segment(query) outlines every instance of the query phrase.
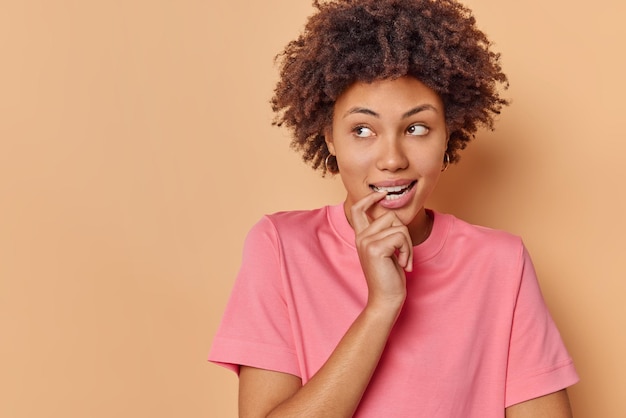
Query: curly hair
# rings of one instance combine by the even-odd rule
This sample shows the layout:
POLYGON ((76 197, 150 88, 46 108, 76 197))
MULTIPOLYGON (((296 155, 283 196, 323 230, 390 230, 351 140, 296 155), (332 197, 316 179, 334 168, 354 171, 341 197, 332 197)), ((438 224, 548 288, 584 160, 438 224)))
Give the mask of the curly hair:
POLYGON ((329 154, 323 132, 331 124, 334 104, 338 97, 353 83, 397 78, 408 75, 416 78, 439 94, 445 107, 445 118, 450 134, 447 151, 451 163, 459 161, 458 151, 464 149, 480 126, 493 129, 494 118, 508 102, 499 95, 499 87, 508 88, 508 81, 500 66, 500 55, 489 50, 491 45, 486 35, 477 28, 470 10, 454 0, 332 0, 328 2, 314 0, 313 4, 318 10, 309 19, 302 34, 287 45, 283 52, 276 57, 280 65, 280 76, 271 101, 272 108, 276 115, 273 125, 284 126, 293 131, 292 147, 303 153, 303 160, 314 168, 337 173, 336 158, 324 163, 329 154))

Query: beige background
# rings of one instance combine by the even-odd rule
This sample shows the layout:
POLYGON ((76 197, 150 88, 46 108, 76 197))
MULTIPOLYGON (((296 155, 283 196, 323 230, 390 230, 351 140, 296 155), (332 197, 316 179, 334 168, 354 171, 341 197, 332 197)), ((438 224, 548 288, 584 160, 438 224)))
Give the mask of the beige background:
MULTIPOLYGON (((93 0, 89 1, 0 0, 0 417, 233 417, 236 413, 236 376, 204 361, 238 267, 245 232, 263 213, 341 202, 343 192, 338 179, 321 179, 289 149, 286 134, 270 126, 269 100, 277 72, 271 58, 298 32, 311 9, 308 1, 93 0)), ((511 82, 513 105, 502 114, 495 133, 482 133, 464 154, 461 164, 448 171, 430 205, 468 220, 521 234, 533 254, 546 298, 583 378, 570 392, 577 417, 624 418, 623 397, 626 392, 626 325, 624 237, 626 233, 624 186, 626 142, 623 132, 626 62, 623 46, 626 8, 620 0, 607 0, 591 10, 587 2, 562 0, 470 0, 480 25, 495 40, 511 82)))

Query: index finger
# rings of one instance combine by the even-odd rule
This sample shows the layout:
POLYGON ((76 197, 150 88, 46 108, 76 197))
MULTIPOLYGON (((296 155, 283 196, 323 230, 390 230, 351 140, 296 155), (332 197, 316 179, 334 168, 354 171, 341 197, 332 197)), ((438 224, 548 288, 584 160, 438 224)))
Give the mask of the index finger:
POLYGON ((367 228, 370 224, 370 220, 367 211, 375 204, 386 196, 387 192, 372 192, 354 204, 349 211, 351 211, 353 227, 357 234, 367 228))

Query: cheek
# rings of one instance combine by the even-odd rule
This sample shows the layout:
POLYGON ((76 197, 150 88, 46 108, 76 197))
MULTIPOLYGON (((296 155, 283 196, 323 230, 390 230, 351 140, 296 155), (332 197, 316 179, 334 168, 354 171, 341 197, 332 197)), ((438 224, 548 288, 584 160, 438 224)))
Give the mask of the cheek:
POLYGON ((440 173, 443 163, 445 150, 433 147, 431 148, 415 150, 412 159, 412 164, 419 170, 422 175, 430 175, 440 173))
POLYGON ((362 153, 355 150, 341 149, 337 149, 337 162, 341 173, 348 173, 357 174, 367 172, 372 165, 372 161, 366 153, 362 153))
POLYGON ((435 175, 439 176, 441 174, 441 170, 443 166, 443 154, 440 159, 438 155, 434 158, 429 160, 424 166, 424 174, 435 175))
POLYGON ((369 188, 366 187, 371 170, 371 163, 361 158, 355 158, 352 156, 348 159, 338 160, 339 165, 339 174, 344 187, 348 193, 353 199, 357 200, 369 193, 369 188))

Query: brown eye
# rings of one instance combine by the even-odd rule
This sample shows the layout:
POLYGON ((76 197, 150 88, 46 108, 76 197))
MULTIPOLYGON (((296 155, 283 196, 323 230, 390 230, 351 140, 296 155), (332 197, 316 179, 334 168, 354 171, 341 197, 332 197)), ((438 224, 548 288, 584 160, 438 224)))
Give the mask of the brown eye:
POLYGON ((423 125, 419 124, 414 124, 416 125, 412 125, 407 129, 407 133, 410 135, 417 136, 421 136, 425 135, 429 132, 429 128, 423 125))
POLYGON ((354 135, 360 138, 364 138, 369 137, 373 135, 373 131, 369 128, 364 126, 357 126, 353 131, 354 135))

